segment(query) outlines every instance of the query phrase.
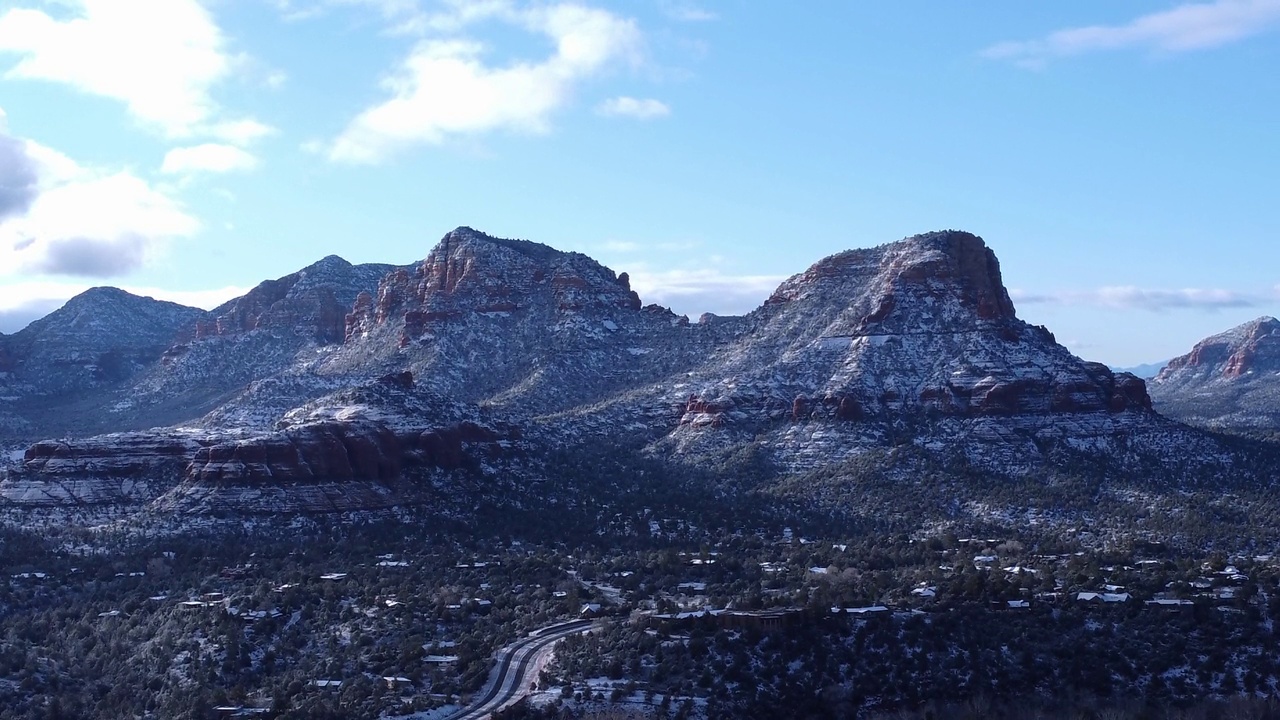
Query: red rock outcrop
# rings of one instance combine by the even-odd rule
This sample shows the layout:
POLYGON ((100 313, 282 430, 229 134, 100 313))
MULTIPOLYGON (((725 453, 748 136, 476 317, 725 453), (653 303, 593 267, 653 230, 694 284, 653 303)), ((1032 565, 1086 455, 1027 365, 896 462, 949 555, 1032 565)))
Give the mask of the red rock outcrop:
POLYGON ((246 294, 214 310, 210 316, 196 323, 192 335, 194 340, 237 335, 263 328, 305 332, 321 343, 340 343, 344 340, 346 319, 353 306, 381 276, 393 268, 386 265, 368 265, 354 266, 337 256, 330 256, 304 269, 277 279, 262 282, 246 294))
POLYGON ((22 471, 49 477, 84 477, 95 476, 122 479, 138 478, 161 469, 181 467, 201 447, 202 439, 196 436, 176 433, 120 433, 73 441, 49 440, 38 442, 28 447, 23 454, 22 471))
POLYGON ((399 270, 383 278, 376 296, 358 297, 351 313, 346 316, 344 336, 349 339, 390 322, 403 322, 400 344, 405 345, 429 331, 434 324, 462 320, 477 314, 512 314, 537 306, 549 307, 566 314, 594 307, 640 310, 639 296, 629 288, 629 277, 624 273, 615 277, 611 271, 583 255, 558 251, 533 242, 493 238, 466 227, 448 233, 421 264, 411 270, 399 270))
POLYGON ((1232 379, 1243 377, 1260 364, 1266 371, 1280 371, 1280 321, 1270 317, 1262 317, 1231 330, 1205 339, 1196 344, 1190 353, 1171 360, 1155 379, 1159 382, 1175 381, 1181 376, 1207 374, 1232 379))

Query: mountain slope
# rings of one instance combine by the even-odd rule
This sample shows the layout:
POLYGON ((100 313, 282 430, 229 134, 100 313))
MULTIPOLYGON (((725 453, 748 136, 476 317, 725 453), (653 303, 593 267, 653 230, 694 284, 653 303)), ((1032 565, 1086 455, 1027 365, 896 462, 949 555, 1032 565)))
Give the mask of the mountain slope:
POLYGON ((618 274, 585 256, 526 241, 493 238, 465 227, 447 234, 419 266, 387 275, 376 294, 359 298, 347 324, 347 342, 323 365, 322 374, 366 372, 371 365, 383 371, 410 369, 420 381, 444 395, 525 414, 550 411, 602 400, 605 396, 691 368, 724 333, 709 326, 696 326, 658 306, 643 307, 626 274, 618 274))
POLYGON ((764 305, 742 320, 745 329, 706 358, 697 368, 615 404, 602 426, 616 426, 626 416, 653 418, 650 428, 667 432, 667 443, 679 451, 702 451, 729 443, 765 443, 785 468, 803 469, 847 459, 871 448, 908 440, 938 452, 956 453, 995 468, 1027 468, 1044 461, 1051 442, 1110 448, 1116 439, 1137 432, 1173 431, 1153 413, 1142 380, 1072 356, 1047 330, 1020 322, 1002 283, 997 259, 978 237, 963 232, 941 232, 912 237, 897 243, 833 255, 783 283, 764 305))
POLYGON ((1187 354, 1174 359, 1151 382, 1152 396, 1161 412, 1193 424, 1217 429, 1269 433, 1280 431, 1280 322, 1271 317, 1261 317, 1230 330, 1202 340, 1187 354))
POLYGON ((9 337, 7 352, 12 382, 25 385, 41 395, 53 395, 126 379, 159 358, 180 330, 191 325, 205 314, 202 310, 131 294, 115 288, 100 287, 88 290, 70 299, 59 309, 9 337))
POLYGON ((1155 414, 1143 380, 1075 357, 1046 330, 1018 320, 993 252, 976 235, 955 231, 928 233, 883 246, 835 254, 783 283, 761 307, 744 317, 710 318, 695 324, 658 306, 643 306, 626 278, 583 255, 461 228, 446 235, 416 267, 390 269, 373 288, 357 289, 373 275, 330 258, 319 264, 346 295, 302 292, 315 269, 267 284, 211 315, 188 343, 175 347, 135 386, 135 418, 153 418, 206 406, 213 410, 180 430, 41 446, 27 451, 21 468, 0 484, 0 494, 18 502, 41 497, 40 484, 80 483, 111 503, 158 503, 165 508, 202 507, 320 511, 421 502, 427 485, 464 473, 475 493, 500 491, 505 502, 537 502, 547 458, 605 444, 702 478, 754 483, 751 492, 787 487, 812 499, 841 496, 855 486, 848 469, 875 457, 887 482, 902 482, 929 466, 961 487, 975 476, 1024 481, 1067 476, 1164 491, 1252 475, 1257 464, 1216 439, 1155 414), (330 299, 353 299, 337 343, 330 299), (113 489, 123 478, 135 483, 147 478, 146 500, 113 489), (823 472, 822 488, 795 479, 823 472), (128 462, 113 461, 115 444, 128 462))

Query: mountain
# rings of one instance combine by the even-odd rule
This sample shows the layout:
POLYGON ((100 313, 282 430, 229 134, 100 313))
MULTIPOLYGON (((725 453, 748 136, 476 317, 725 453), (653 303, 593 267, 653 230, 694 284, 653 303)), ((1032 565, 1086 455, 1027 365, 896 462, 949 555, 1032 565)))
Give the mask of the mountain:
POLYGON ((1162 412, 1192 424, 1218 429, 1268 433, 1280 432, 1280 321, 1265 316, 1198 342, 1189 353, 1173 359, 1151 382, 1152 397, 1162 412))
POLYGON ((204 314, 202 310, 131 294, 115 288, 98 286, 69 299, 62 307, 7 338, 6 350, 9 381, 16 385, 26 385, 41 395, 56 395, 129 378, 160 357, 180 330, 191 325, 204 314))
POLYGON ((0 388, 7 404, 0 407, 0 428, 6 428, 12 438, 32 439, 65 434, 78 435, 115 430, 132 430, 194 420, 235 395, 256 379, 274 376, 293 366, 300 354, 342 341, 345 319, 359 293, 373 288, 394 265, 353 265, 333 255, 285 277, 263 282, 242 297, 230 301, 211 312, 129 294, 114 288, 94 288, 74 297, 61 308, 11 336, 0 337, 0 388))
POLYGON ((1168 364, 1168 360, 1159 362, 1147 363, 1133 366, 1123 367, 1112 366, 1113 371, 1119 373, 1125 372, 1136 376, 1145 380, 1151 380, 1168 364))
MULTIPOLYGON (((640 300, 627 279, 586 256, 527 241, 495 238, 464 226, 447 234, 418 265, 402 268, 351 266, 334 257, 259 288, 197 321, 189 339, 175 344, 130 388, 131 417, 180 427, 33 444, 0 484, 0 496, 20 505, 61 505, 69 495, 84 504, 120 509, 317 512, 452 502, 474 507, 478 498, 524 506, 551 501, 538 493, 562 480, 549 467, 608 448, 617 464, 658 462, 667 471, 754 493, 785 493, 808 505, 836 502, 839 513, 856 510, 860 478, 871 472, 889 485, 918 481, 926 472, 960 484, 973 477, 1001 477, 1033 493, 1044 478, 1087 477, 1103 482, 1172 488, 1248 475, 1249 461, 1211 436, 1159 416, 1140 378, 1074 357, 1048 330, 1019 321, 994 254, 976 235, 958 231, 935 232, 827 257, 782 284, 761 307, 742 317, 705 317, 697 323, 640 300), (339 333, 335 312, 350 302, 339 333)), ((627 471, 614 469, 599 482, 618 482, 627 471)), ((936 496, 939 512, 956 499, 936 496)), ((581 472, 605 472, 599 462, 581 472)))
MULTIPOLYGON (((68 300, 61 308, 12 335, 0 337, 0 394, 5 398, 0 409, 0 427, 8 438, 28 438, 60 433, 81 424, 86 414, 107 418, 111 391, 126 385, 159 361, 175 336, 205 314, 202 310, 134 295, 115 288, 101 287, 88 290, 68 300)), ((104 425, 88 422, 85 427, 106 429, 104 425)))
POLYGON ((789 473, 828 466, 877 449, 906 444, 937 456, 957 458, 990 472, 1025 474, 1059 454, 1084 450, 1117 458, 1156 457, 1186 432, 1153 413, 1143 380, 1075 357, 1045 329, 1018 321, 993 252, 976 235, 950 231, 915 236, 893 244, 834 255, 784 282, 763 305, 737 323, 743 326, 693 370, 645 391, 642 401, 619 401, 623 415, 601 413, 613 426, 631 417, 650 417, 666 436, 658 443, 678 453, 712 453, 728 444, 752 445, 789 473), (677 408, 664 418, 661 407, 677 408))
POLYGON ((174 339, 161 360, 131 388, 127 413, 140 420, 149 419, 151 424, 190 423, 243 394, 252 393, 257 383, 292 385, 300 390, 291 397, 291 407, 312 394, 336 388, 328 384, 307 392, 292 377, 311 374, 308 368, 343 342, 346 318, 361 293, 368 293, 396 266, 384 264, 354 265, 336 256, 329 256, 292 274, 262 282, 243 296, 224 303, 193 324, 188 333, 174 339))

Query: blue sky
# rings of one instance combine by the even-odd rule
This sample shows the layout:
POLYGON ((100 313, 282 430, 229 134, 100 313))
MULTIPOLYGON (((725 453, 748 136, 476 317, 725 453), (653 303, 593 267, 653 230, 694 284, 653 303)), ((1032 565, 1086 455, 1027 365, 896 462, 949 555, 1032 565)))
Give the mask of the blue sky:
POLYGON ((460 225, 585 252, 630 277, 643 298, 690 314, 747 312, 785 278, 829 254, 936 229, 961 228, 982 235, 999 256, 1021 318, 1047 327, 1082 357, 1121 365, 1167 359, 1209 334, 1280 309, 1280 141, 1280 0, 1172 2, 790 3, 628 0, 606 3, 551 0, 4 0, 0 19, 0 331, 13 332, 85 287, 108 284, 205 308, 334 252, 354 262, 408 263, 422 258, 443 233, 460 225))

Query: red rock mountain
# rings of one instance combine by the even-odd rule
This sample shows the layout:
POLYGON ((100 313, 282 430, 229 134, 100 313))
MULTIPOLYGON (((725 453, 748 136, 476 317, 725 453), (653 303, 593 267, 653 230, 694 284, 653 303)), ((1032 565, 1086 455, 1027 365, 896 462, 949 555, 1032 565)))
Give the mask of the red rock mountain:
POLYGON ((1280 432, 1280 322, 1271 317, 1262 317, 1198 342, 1189 353, 1173 359, 1151 382, 1152 394, 1162 411, 1185 421, 1214 428, 1280 432))
MULTIPOLYGON (((186 425, 184 467, 175 466, 173 431, 156 431, 156 456, 167 469, 144 476, 187 478, 165 497, 249 497, 242 488, 283 481, 307 487, 308 499, 343 494, 346 509, 364 502, 396 503, 394 485, 406 477, 466 470, 494 474, 502 463, 530 463, 513 475, 534 471, 539 454, 599 437, 628 438, 664 458, 693 458, 750 447, 783 473, 835 465, 869 451, 905 443, 941 458, 1020 478, 1062 457, 1091 454, 1117 466, 1186 467, 1226 461, 1212 439, 1157 416, 1142 380, 1075 357, 1046 330, 1018 320, 993 252, 974 234, 946 230, 831 256, 783 283, 759 308, 743 317, 707 317, 695 324, 658 306, 644 306, 626 278, 583 255, 460 228, 446 235, 418 266, 385 269, 374 290, 371 273, 333 258, 259 288, 218 310, 134 386, 129 400, 145 408, 211 407, 211 413, 186 425)), ((0 486, 0 497, 30 497, 40 479, 90 481, 113 441, 97 439, 83 453, 72 447, 36 452, 0 486), (99 459, 49 465, 45 457, 99 459)), ((128 440, 131 468, 144 441, 128 440)), ((294 499, 281 506, 297 509, 313 501, 294 499)))

